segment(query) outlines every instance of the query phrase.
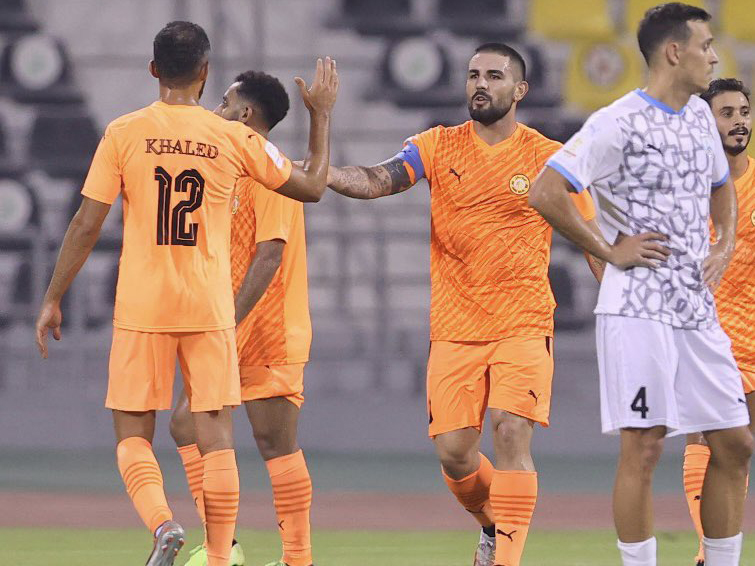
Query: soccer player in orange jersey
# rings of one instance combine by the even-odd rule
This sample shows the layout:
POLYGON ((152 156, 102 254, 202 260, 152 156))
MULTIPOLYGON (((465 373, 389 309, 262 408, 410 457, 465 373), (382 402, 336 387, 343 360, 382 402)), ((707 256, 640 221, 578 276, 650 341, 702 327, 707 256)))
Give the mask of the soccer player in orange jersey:
MULTIPOLYGON (((736 248, 730 264, 715 292, 716 305, 721 325, 731 340, 733 353, 742 377, 746 402, 750 416, 750 430, 755 434, 755 394, 755 336, 752 331, 755 320, 755 282, 753 278, 755 263, 755 160, 747 155, 746 150, 752 134, 752 123, 749 91, 741 81, 730 78, 714 80, 701 96, 711 107, 722 141, 736 190, 739 209, 736 237, 736 248)), ((700 514, 700 499, 703 481, 710 457, 710 450, 702 433, 688 434, 683 467, 684 486, 689 508, 700 542, 696 562, 697 566, 704 566, 702 539, 703 535, 700 514)))
MULTIPOLYGON (((431 343, 427 379, 428 428, 441 462, 445 481, 462 506, 479 521, 482 528, 475 566, 519 566, 537 496, 537 476, 529 448, 535 424, 548 425, 553 365, 553 316, 555 302, 547 279, 552 229, 526 202, 530 184, 560 145, 516 121, 516 108, 527 92, 525 63, 519 53, 505 44, 490 43, 479 46, 469 63, 465 89, 471 120, 454 127, 436 127, 408 139, 399 155, 373 167, 330 167, 328 185, 337 192, 355 198, 371 199, 403 192, 425 176, 431 187, 431 343), (483 419, 488 408, 493 425, 496 463, 494 467, 479 450, 483 419)), ((589 222, 595 217, 592 200, 582 195, 573 199, 589 222)))
POLYGON ((61 299, 90 253, 113 201, 122 193, 124 212, 124 235, 114 313, 114 328, 106 406, 114 412, 118 467, 137 511, 156 539, 147 566, 172 565, 185 536, 166 503, 160 471, 151 447, 156 410, 169 409, 176 356, 181 364, 202 459, 203 506, 206 518, 208 558, 210 566, 227 565, 238 507, 239 483, 233 446, 230 407, 240 404, 240 386, 234 333, 235 321, 231 280, 230 231, 233 188, 238 178, 250 177, 263 186, 299 200, 319 200, 325 187, 329 154, 329 118, 339 85, 333 60, 318 61, 315 79, 311 87, 296 79, 311 116, 309 159, 296 167, 271 143, 239 122, 227 121, 198 105, 208 74, 209 39, 202 28, 189 22, 171 22, 156 35, 150 73, 159 80, 159 100, 145 108, 116 119, 107 128, 94 157, 82 191, 84 199, 67 232, 36 325, 37 344, 43 357, 47 357, 47 334, 50 329, 56 339, 61 339, 61 299))
MULTIPOLYGON (((269 191, 246 177, 237 182, 231 233, 231 264, 236 311, 236 337, 241 379, 241 394, 260 454, 266 462, 272 486, 283 550, 280 566, 310 566, 312 562, 309 513, 312 495, 312 485, 303 454, 297 443, 297 428, 299 411, 303 401, 303 371, 309 355, 311 331, 308 303, 304 216, 302 204, 269 191)), ((249 71, 239 75, 227 91, 215 112, 224 118, 242 122, 264 137, 287 113, 290 104, 285 89, 277 79, 264 73, 249 71)), ((171 421, 171 432, 185 467, 190 489, 196 501, 202 499, 202 486, 197 470, 201 463, 186 396, 182 395, 171 421)), ((194 550, 187 566, 206 565, 206 550, 201 546, 194 550)), ((244 558, 240 545, 235 543, 230 566, 242 566, 244 558)))

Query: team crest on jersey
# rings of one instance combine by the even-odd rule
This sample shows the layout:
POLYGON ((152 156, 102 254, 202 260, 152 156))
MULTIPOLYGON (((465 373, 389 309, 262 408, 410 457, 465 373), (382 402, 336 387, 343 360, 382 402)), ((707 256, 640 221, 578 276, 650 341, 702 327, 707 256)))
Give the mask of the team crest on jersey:
POLYGON ((530 180, 526 175, 522 174, 517 174, 512 177, 509 182, 510 191, 517 195, 522 195, 526 194, 529 190, 530 186, 530 180))
POLYGON ((755 227, 755 211, 754 209, 751 213, 750 218, 751 222, 755 227))
POLYGON ((232 215, 236 214, 239 208, 240 204, 240 199, 238 195, 234 195, 233 201, 232 204, 232 215))

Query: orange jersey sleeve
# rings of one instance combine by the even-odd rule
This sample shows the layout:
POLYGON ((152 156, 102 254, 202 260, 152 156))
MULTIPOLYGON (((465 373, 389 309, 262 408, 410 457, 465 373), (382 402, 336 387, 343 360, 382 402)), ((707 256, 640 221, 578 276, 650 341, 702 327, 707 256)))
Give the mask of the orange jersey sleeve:
POLYGON ((402 151, 396 156, 404 160, 404 165, 410 176, 412 183, 416 183, 420 178, 425 177, 428 181, 432 181, 432 166, 440 130, 438 126, 406 139, 402 151))
POLYGON ((275 190, 279 188, 289 179, 292 168, 292 162, 272 143, 259 134, 243 126, 246 131, 242 132, 244 138, 239 145, 243 160, 242 164, 247 175, 268 189, 275 190))
POLYGON ((81 191, 82 195, 106 204, 112 204, 121 192, 122 184, 121 170, 115 138, 109 125, 99 143, 94 156, 83 187, 81 191))

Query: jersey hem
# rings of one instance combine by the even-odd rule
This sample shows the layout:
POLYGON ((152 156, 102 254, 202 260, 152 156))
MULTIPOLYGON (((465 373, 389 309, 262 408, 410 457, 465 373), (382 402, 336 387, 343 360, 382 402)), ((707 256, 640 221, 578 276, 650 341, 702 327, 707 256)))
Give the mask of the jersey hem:
POLYGON ((193 333, 200 332, 208 332, 225 330, 235 328, 235 323, 225 324, 193 326, 157 327, 152 327, 136 325, 114 321, 112 325, 116 328, 132 331, 151 333, 168 333, 189 332, 193 333))
POLYGON ((606 310, 597 308, 592 312, 596 315, 616 316, 630 318, 636 318, 656 321, 674 328, 684 330, 702 330, 711 328, 716 325, 716 320, 708 321, 702 321, 692 324, 681 324, 673 320, 667 316, 652 316, 644 314, 628 314, 613 312, 606 310))
POLYGON ((492 342, 507 339, 521 337, 548 337, 553 338, 554 334, 553 330, 541 330, 539 331, 532 331, 518 332, 479 337, 461 337, 455 336, 451 337, 442 335, 435 335, 431 333, 430 338, 430 342, 492 342))
POLYGON ((302 358, 294 358, 290 360, 277 360, 265 361, 253 363, 239 363, 239 368, 249 368, 265 366, 274 366, 289 365, 300 364, 309 362, 309 356, 302 358))

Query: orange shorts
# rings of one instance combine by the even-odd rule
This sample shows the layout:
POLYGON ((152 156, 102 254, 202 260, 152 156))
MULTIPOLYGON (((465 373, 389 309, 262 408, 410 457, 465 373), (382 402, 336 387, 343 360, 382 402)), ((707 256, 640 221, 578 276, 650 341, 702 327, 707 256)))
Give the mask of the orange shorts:
POLYGON ((439 434, 469 427, 481 430, 487 407, 500 409, 548 426, 553 368, 552 337, 516 337, 487 342, 461 342, 431 341, 427 380, 427 404, 429 420, 429 435, 433 437, 439 434))
POLYGON ((244 402, 249 401, 279 397, 285 398, 295 405, 300 408, 304 402, 303 389, 303 374, 305 363, 295 364, 254 366, 243 366, 239 368, 241 380, 241 398, 244 402))
POLYGON ((109 377, 106 408, 127 411, 167 410, 171 408, 176 356, 178 358, 183 376, 184 386, 190 401, 191 412, 219 410, 226 406, 233 406, 241 404, 239 373, 234 329, 189 333, 151 333, 114 328, 109 367, 109 377))

